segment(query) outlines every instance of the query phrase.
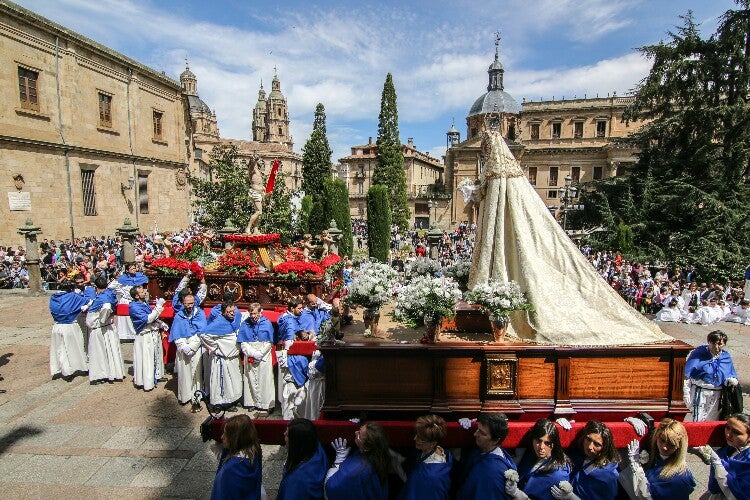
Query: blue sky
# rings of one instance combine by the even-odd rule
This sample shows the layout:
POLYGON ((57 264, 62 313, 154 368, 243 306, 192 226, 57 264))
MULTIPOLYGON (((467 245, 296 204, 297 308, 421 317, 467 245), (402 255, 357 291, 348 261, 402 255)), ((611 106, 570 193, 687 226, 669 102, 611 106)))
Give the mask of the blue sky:
POLYGON ((349 153, 349 147, 376 137, 381 90, 387 73, 392 72, 398 98, 401 142, 412 136, 418 149, 439 157, 445 152, 445 135, 454 117, 458 129, 466 136, 465 117, 474 100, 487 90, 487 69, 494 56, 494 32, 502 31, 501 60, 505 68, 505 89, 518 101, 589 96, 628 93, 651 67, 635 48, 665 39, 669 30, 682 23, 679 18, 691 8, 706 37, 714 32, 719 16, 736 4, 730 0, 572 0, 334 1, 280 0, 273 2, 230 0, 16 0, 21 5, 177 79, 187 57, 197 78, 199 95, 217 114, 222 138, 251 139, 251 116, 261 79, 268 91, 276 67, 288 103, 295 150, 300 152, 310 133, 315 105, 321 101, 326 109, 329 142, 334 150, 333 161, 349 153))

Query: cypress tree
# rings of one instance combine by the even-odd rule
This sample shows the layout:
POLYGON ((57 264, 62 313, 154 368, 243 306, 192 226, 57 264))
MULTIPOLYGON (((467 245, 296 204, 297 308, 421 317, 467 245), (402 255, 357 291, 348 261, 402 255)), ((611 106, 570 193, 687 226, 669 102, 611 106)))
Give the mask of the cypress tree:
POLYGON ((392 222, 388 189, 380 185, 374 185, 367 191, 367 212, 368 242, 369 256, 383 263, 387 262, 390 248, 390 229, 392 222))
POLYGON ((335 220, 338 229, 342 231, 341 238, 338 244, 338 251, 341 256, 347 255, 351 257, 353 249, 353 236, 350 211, 349 206, 349 195, 348 190, 344 181, 336 178, 330 178, 324 184, 323 208, 324 220, 329 221, 325 228, 329 228, 331 220, 335 220))
POLYGON ((324 107, 322 103, 318 103, 315 112, 312 132, 303 149, 302 168, 302 189, 306 195, 310 195, 315 202, 322 192, 323 184, 325 180, 332 177, 332 166, 331 159, 332 151, 329 145, 326 133, 326 117, 324 107))
POLYGON ((264 205, 260 220, 259 228, 262 233, 271 233, 275 232, 280 234, 281 243, 285 245, 290 244, 294 232, 291 199, 291 193, 286 186, 285 175, 280 168, 277 174, 273 190, 270 197, 264 200, 264 205))
POLYGON ((372 180, 373 184, 383 186, 388 189, 389 199, 393 221, 403 231, 408 229, 410 214, 408 203, 406 180, 402 147, 399 136, 398 124, 397 99, 395 89, 393 84, 392 75, 388 72, 384 85, 381 98, 381 106, 379 118, 377 145, 377 164, 374 170, 372 180))

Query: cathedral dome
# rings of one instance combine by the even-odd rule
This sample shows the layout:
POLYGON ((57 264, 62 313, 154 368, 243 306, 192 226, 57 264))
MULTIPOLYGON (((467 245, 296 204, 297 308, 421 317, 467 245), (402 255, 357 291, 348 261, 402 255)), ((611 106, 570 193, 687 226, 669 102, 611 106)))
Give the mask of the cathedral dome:
POLYGON ((515 99, 507 92, 498 89, 490 91, 482 95, 475 101, 470 110, 468 116, 471 116, 493 112, 512 114, 519 114, 520 110, 519 106, 515 99))

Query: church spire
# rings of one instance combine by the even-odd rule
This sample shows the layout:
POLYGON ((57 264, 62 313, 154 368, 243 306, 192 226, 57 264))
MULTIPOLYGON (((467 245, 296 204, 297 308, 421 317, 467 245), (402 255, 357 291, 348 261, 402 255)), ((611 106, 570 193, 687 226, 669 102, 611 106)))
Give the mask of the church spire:
POLYGON ((497 30, 495 40, 495 57, 493 62, 488 69, 489 79, 489 83, 487 89, 489 91, 500 90, 504 90, 503 78, 504 74, 504 69, 499 59, 499 48, 501 37, 500 31, 497 30))

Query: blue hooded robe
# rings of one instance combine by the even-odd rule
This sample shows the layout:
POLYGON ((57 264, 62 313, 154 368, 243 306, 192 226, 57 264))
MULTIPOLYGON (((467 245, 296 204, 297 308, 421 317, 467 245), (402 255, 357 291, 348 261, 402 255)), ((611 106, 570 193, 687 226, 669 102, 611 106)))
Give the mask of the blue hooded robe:
POLYGON ((570 481, 570 466, 566 464, 560 467, 556 467, 549 471, 532 470, 538 459, 535 453, 531 450, 527 450, 519 465, 519 474, 520 478, 518 487, 532 499, 536 500, 547 499, 554 500, 549 489, 553 486, 558 486, 560 481, 570 481))
POLYGON ((249 459, 235 456, 226 458, 227 451, 223 449, 211 494, 211 500, 259 500, 261 496, 262 472, 262 459, 257 455, 252 463, 249 459))
POLYGON ((487 453, 482 453, 477 448, 469 454, 466 460, 465 474, 466 478, 457 493, 457 498, 461 500, 467 500, 480 499, 484 500, 509 499, 505 492, 505 471, 510 470, 517 470, 516 465, 504 450, 500 450, 503 454, 487 453))
MULTIPOLYGON (((727 471, 727 485, 737 499, 742 498, 750 490, 750 447, 746 448, 742 451, 730 458, 729 454, 735 450, 733 447, 725 446, 716 451, 727 471)), ((711 466, 709 475, 708 490, 712 493, 721 493, 721 489, 716 481, 715 476, 714 468, 711 466)))
POLYGON ((717 386, 723 386, 729 377, 738 378, 731 356, 726 350, 722 350, 718 357, 714 358, 709 349, 709 345, 701 345, 693 350, 688 357, 685 368, 685 377, 699 380, 717 386))
POLYGON ((136 333, 140 333, 149 323, 148 318, 152 311, 151 307, 147 303, 140 301, 134 301, 129 304, 129 314, 133 324, 136 333))
POLYGON ((106 289, 96 295, 92 304, 88 310, 90 312, 95 312, 101 310, 104 305, 108 303, 111 305, 113 313, 117 312, 116 311, 118 301, 115 292, 111 289, 106 289))
POLYGON ((73 324, 81 313, 81 308, 90 301, 82 295, 74 292, 57 292, 50 297, 49 309, 55 322, 61 324, 73 324))
POLYGON ((363 500, 386 500, 388 496, 387 483, 382 483, 367 460, 363 457, 356 447, 340 465, 338 472, 329 478, 325 486, 325 490, 328 500, 348 500, 352 499, 363 500))
POLYGON ((323 486, 328 467, 328 461, 324 450, 319 443, 318 447, 314 455, 308 460, 303 462, 290 472, 287 472, 285 465, 282 471, 282 478, 277 495, 277 500, 321 500, 324 498, 323 493, 323 486))
POLYGON ((662 479, 658 477, 664 467, 665 463, 657 454, 653 467, 644 472, 649 484, 649 490, 653 500, 689 500, 691 494, 696 486, 696 482, 689 468, 684 473, 675 475, 668 479, 662 479))
POLYGON ((445 463, 425 463, 424 458, 421 457, 421 453, 418 449, 415 455, 407 466, 408 473, 408 477, 398 496, 398 500, 446 500, 449 498, 450 484, 450 473, 452 468, 453 462, 451 454, 445 450, 446 458, 445 463))
POLYGON ((618 481, 619 475, 617 463, 610 463, 588 470, 590 463, 586 461, 584 457, 575 457, 573 471, 570 476, 570 482, 573 487, 573 492, 582 499, 591 498, 606 500, 614 500, 617 495, 618 489, 618 481))
POLYGON ((241 322, 237 339, 237 343, 246 342, 274 342, 274 332, 273 325, 266 317, 261 315, 258 321, 254 323, 249 317, 246 320, 241 322))
POLYGON ((194 335, 199 335, 204 332, 207 325, 207 321, 205 313, 198 307, 194 306, 190 315, 186 314, 183 306, 179 311, 175 310, 175 313, 168 338, 169 342, 173 342, 178 339, 191 337, 194 335))
POLYGON ((221 336, 230 334, 238 330, 242 321, 242 315, 236 310, 233 320, 230 322, 219 312, 218 316, 210 317, 208 318, 204 333, 213 336, 221 336))
POLYGON ((317 334, 323 321, 330 319, 330 314, 326 311, 321 310, 318 308, 312 309, 305 307, 299 317, 299 321, 300 329, 312 331, 317 334))
POLYGON ((126 273, 124 273, 118 277, 117 282, 124 286, 139 286, 144 285, 149 282, 147 276, 140 272, 137 272, 132 276, 126 273))

